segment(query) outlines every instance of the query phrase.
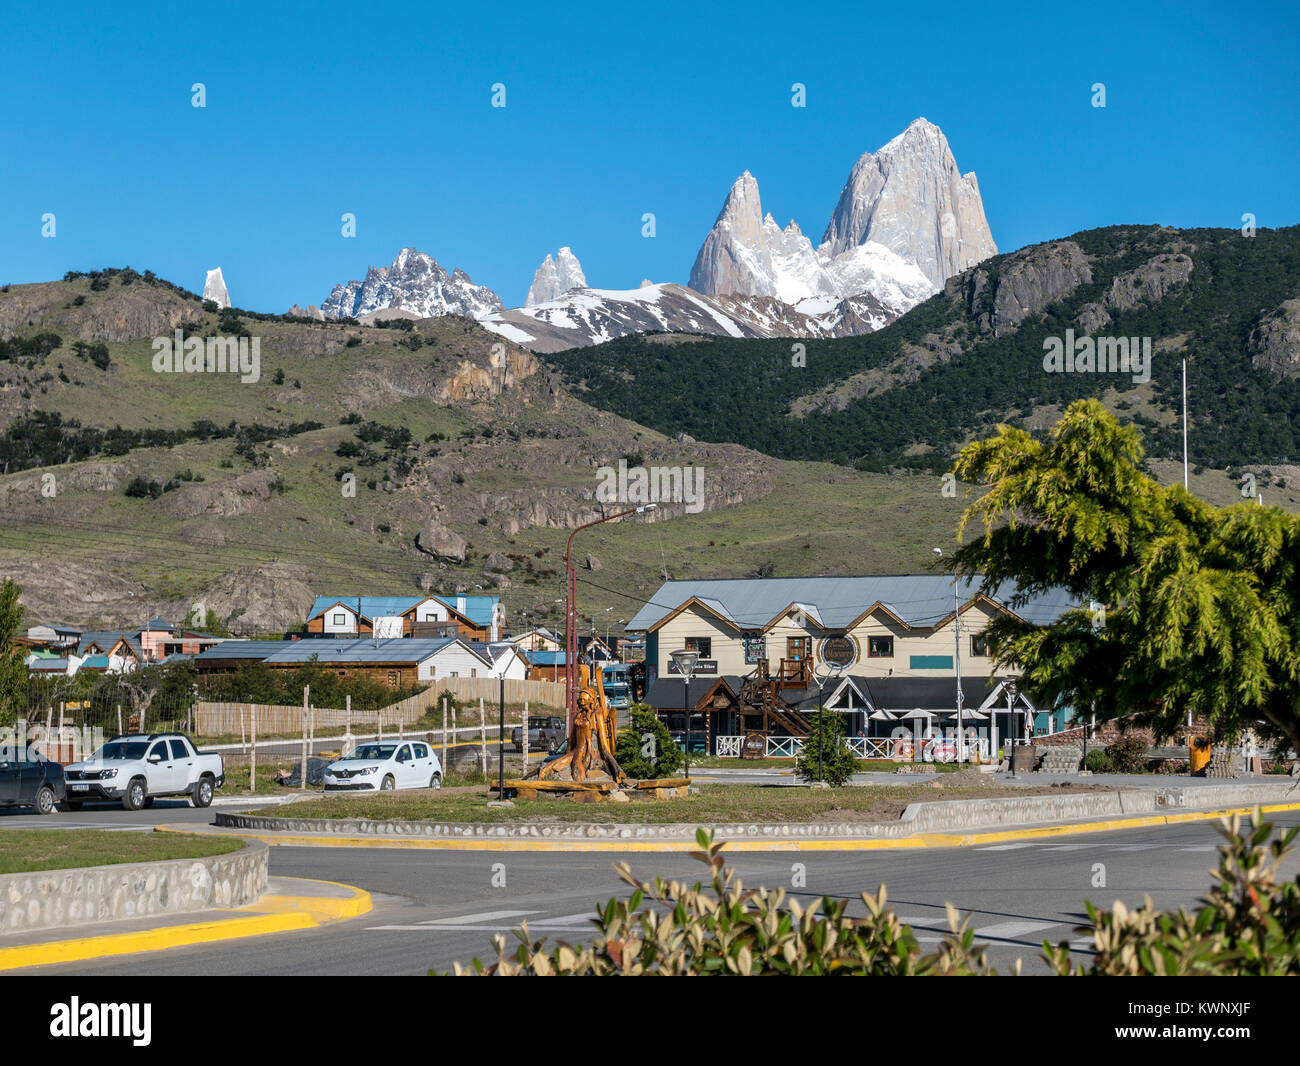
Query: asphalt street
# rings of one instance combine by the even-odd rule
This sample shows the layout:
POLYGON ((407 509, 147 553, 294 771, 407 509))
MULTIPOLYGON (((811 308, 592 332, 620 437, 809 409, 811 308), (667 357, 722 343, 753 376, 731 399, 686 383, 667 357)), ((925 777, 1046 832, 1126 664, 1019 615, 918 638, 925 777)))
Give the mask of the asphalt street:
MULTIPOLYGON (((453 962, 492 957, 491 935, 512 930, 525 918, 535 935, 574 941, 587 936, 595 906, 626 890, 611 867, 624 858, 638 875, 699 879, 706 868, 682 854, 512 853, 384 849, 276 848, 271 850, 270 869, 274 875, 341 881, 373 892, 375 909, 364 917, 321 930, 134 956, 132 973, 163 975, 348 975, 419 974, 450 969, 453 962)), ((731 864, 746 883, 785 887, 804 902, 826 895, 854 900, 853 913, 864 912, 858 894, 887 883, 890 903, 926 946, 936 943, 946 925, 943 902, 951 901, 968 917, 999 968, 1023 958, 1026 972, 1042 972, 1037 956, 1042 940, 1068 940, 1083 952, 1086 942, 1073 928, 1083 919, 1085 898, 1107 907, 1116 899, 1137 907, 1148 893, 1159 907, 1192 906, 1208 887, 1219 838, 1211 821, 1093 834, 1048 841, 948 849, 737 854, 731 864)), ((209 812, 160 806, 135 815, 109 808, 43 819, 19 815, 0 816, 0 829, 26 824, 91 825, 128 830, 162 821, 209 820, 209 812)), ((122 959, 40 968, 39 974, 118 974, 122 959)), ((1300 814, 1277 814, 1275 824, 1300 825, 1300 814)), ((1300 860, 1291 859, 1287 875, 1300 873, 1300 860)))

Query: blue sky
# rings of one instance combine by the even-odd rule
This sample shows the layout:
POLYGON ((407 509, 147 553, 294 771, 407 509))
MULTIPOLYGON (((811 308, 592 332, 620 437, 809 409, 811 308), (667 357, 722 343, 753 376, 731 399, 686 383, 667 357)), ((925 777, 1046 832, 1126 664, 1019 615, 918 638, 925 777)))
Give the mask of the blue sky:
POLYGON ((1300 93, 1296 92, 1300 17, 1295 3, 1015 5, 977 3, 803 5, 759 2, 724 10, 663 0, 655 4, 240 4, 201 5, 7 4, 0 46, 0 282, 48 281, 67 270, 129 265, 200 290, 206 268, 221 265, 236 306, 272 312, 325 299, 333 283, 359 276, 411 244, 519 304, 543 255, 570 244, 593 286, 632 288, 644 277, 682 283, 734 177, 747 168, 759 179, 764 208, 818 240, 853 162, 923 115, 944 129, 962 171, 977 171, 993 236, 1003 251, 1091 227, 1124 222, 1236 227, 1247 211, 1264 227, 1300 223, 1300 93), (357 237, 340 236, 342 212, 356 213, 357 237), (792 83, 807 85, 807 108, 791 107, 792 83), (56 213, 57 236, 41 238, 41 215, 56 213), (206 85, 207 107, 191 107, 192 83, 206 85), (1107 107, 1091 107, 1093 83, 1106 84, 1107 107), (506 85, 506 108, 491 107, 492 84, 506 85), (656 214, 656 237, 641 237, 643 213, 656 214))

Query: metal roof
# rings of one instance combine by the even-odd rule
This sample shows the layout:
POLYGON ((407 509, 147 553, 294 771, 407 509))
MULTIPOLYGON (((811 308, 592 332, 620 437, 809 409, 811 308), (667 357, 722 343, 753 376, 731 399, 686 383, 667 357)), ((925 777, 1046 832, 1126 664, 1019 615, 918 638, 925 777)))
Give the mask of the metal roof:
POLYGON ((423 662, 454 644, 466 648, 466 643, 456 638, 351 638, 342 640, 327 638, 291 642, 290 646, 273 652, 265 657, 267 663, 305 663, 314 659, 322 663, 407 662, 423 662))
POLYGON ((263 659, 272 653, 303 641, 276 640, 262 641, 231 639, 204 650, 194 657, 196 662, 241 658, 252 659, 263 659))
MULTIPOLYGON (((953 597, 952 579, 946 575, 902 575, 896 576, 686 580, 665 582, 627 625, 628 631, 648 630, 694 596, 740 629, 761 629, 792 604, 814 608, 825 629, 846 627, 877 601, 913 628, 931 628, 952 611, 953 597)), ((1036 597, 1014 612, 1034 624, 1048 624, 1077 603, 1063 588, 1036 597)), ((957 591, 963 606, 980 590, 979 580, 961 580, 957 591)), ((1004 605, 1009 602, 1017 588, 1009 581, 994 591, 991 598, 1004 605)))

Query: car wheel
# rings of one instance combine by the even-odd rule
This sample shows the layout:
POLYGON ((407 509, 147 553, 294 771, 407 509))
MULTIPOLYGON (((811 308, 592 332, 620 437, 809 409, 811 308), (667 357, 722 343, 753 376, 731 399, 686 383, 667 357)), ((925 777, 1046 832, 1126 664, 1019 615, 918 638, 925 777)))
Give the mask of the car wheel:
POLYGON ((203 776, 197 784, 190 798, 194 808, 205 808, 211 805, 213 798, 213 782, 211 777, 203 776))
POLYGON ((442 778, 440 772, 434 772, 431 777, 429 785, 429 789, 440 789, 442 786, 442 778))
POLYGON ((392 775, 386 775, 381 783, 381 790, 390 791, 395 789, 395 781, 392 775))
POLYGON ((49 815, 55 812, 56 806, 56 798, 53 789, 46 785, 40 788, 36 794, 34 806, 37 813, 41 815, 49 815))
POLYGON ((143 808, 148 797, 144 779, 137 778, 130 781, 122 798, 122 806, 129 811, 139 811, 143 808))

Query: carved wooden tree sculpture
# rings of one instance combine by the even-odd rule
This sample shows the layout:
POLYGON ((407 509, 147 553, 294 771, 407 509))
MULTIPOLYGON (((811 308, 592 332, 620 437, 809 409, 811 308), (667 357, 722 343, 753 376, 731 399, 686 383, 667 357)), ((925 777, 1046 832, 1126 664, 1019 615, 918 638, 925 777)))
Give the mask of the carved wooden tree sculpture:
POLYGON ((569 739, 569 749, 565 755, 541 766, 537 772, 537 778, 557 777, 567 771, 570 781, 586 781, 593 773, 607 775, 619 785, 627 780, 614 755, 617 722, 615 710, 606 703, 602 685, 591 681, 591 669, 586 663, 579 666, 579 682, 578 705, 569 739))

